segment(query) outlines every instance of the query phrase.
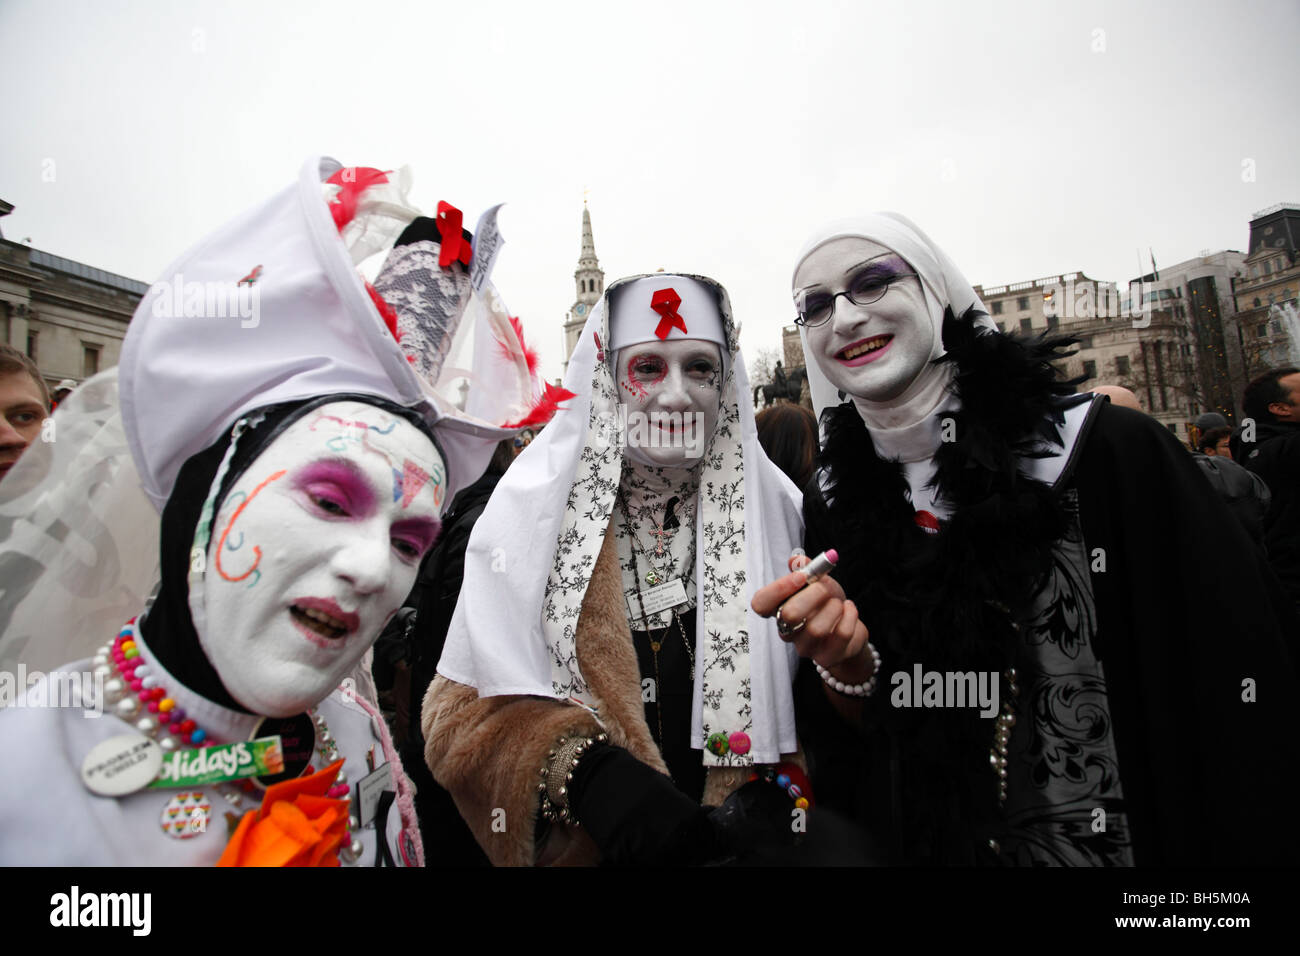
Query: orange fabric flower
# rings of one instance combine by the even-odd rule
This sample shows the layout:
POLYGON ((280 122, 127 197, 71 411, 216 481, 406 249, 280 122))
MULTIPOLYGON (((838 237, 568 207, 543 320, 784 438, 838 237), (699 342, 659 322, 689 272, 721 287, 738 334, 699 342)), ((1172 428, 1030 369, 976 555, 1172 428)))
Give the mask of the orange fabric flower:
POLYGON ((339 866, 338 852, 348 829, 349 801, 325 797, 344 762, 339 760, 317 773, 276 784, 268 788, 259 810, 245 813, 217 864, 221 866, 339 866))

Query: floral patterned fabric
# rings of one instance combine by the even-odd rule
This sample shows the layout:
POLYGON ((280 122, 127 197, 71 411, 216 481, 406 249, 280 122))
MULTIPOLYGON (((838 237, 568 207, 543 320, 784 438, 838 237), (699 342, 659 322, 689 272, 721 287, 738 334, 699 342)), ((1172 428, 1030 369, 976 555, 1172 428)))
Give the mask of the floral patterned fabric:
MULTIPOLYGON (((617 502, 619 485, 633 501, 633 532, 645 543, 662 517, 661 494, 674 485, 683 502, 697 496, 697 504, 686 509, 695 514, 693 543, 684 534, 674 535, 673 556, 680 567, 694 550, 693 581, 700 597, 697 603, 696 694, 701 703, 702 745, 714 733, 730 734, 752 730, 745 554, 744 490, 745 474, 734 361, 722 386, 722 411, 699 468, 667 478, 662 470, 630 465, 624 472, 622 417, 610 364, 599 354, 592 371, 592 391, 587 440, 570 493, 546 589, 542 626, 551 652, 553 694, 594 706, 580 672, 575 647, 576 626, 589 577, 617 502), (692 482, 698 485, 698 496, 689 495, 692 482)), ((711 766, 751 765, 754 755, 717 754, 705 748, 704 763, 711 766)), ((620 555, 625 568, 631 564, 631 543, 617 515, 611 529, 620 537, 620 555)), ((722 315, 732 353, 735 349, 735 332, 728 309, 722 315)), ((652 626, 663 626, 670 612, 664 611, 652 626)), ((601 340, 609 341, 607 321, 602 323, 601 340)), ((626 588, 636 583, 625 570, 626 588)))

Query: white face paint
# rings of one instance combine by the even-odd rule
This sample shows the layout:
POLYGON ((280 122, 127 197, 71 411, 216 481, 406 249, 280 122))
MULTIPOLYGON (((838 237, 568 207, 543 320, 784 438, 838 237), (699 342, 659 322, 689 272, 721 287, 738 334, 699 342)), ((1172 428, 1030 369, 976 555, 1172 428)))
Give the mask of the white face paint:
POLYGON ((627 439, 629 454, 634 460, 657 467, 690 467, 700 462, 720 415, 722 372, 719 347, 710 341, 677 339, 672 341, 644 343, 620 349, 614 361, 620 400, 627 406, 627 439))
POLYGON ((806 333, 812 356, 831 383, 848 395, 871 401, 887 401, 900 395, 913 383, 932 358, 936 333, 916 271, 891 249, 866 239, 846 236, 818 246, 799 266, 793 279, 796 307, 820 297, 832 296, 847 290, 861 291, 862 297, 873 296, 887 287, 879 299, 864 306, 855 305, 845 294, 834 299, 832 317, 820 326, 808 328, 806 333))
POLYGON ((215 519, 204 582, 205 622, 199 633, 201 645, 230 694, 251 712, 271 716, 295 715, 325 698, 350 672, 410 591, 421 559, 438 534, 438 513, 447 485, 445 464, 428 438, 407 421, 366 403, 340 402, 320 406, 293 423, 260 454, 232 486, 215 519))

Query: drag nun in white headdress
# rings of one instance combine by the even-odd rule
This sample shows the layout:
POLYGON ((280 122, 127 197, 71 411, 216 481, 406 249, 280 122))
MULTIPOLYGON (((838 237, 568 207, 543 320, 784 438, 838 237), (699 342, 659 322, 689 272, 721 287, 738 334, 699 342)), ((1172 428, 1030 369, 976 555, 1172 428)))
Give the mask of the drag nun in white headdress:
POLYGON ((445 503, 480 475, 496 442, 517 430, 500 424, 526 417, 534 392, 521 342, 490 284, 470 294, 470 242, 449 206, 429 220, 405 203, 404 175, 310 159, 295 184, 227 224, 172 264, 141 302, 127 333, 120 365, 79 388, 54 419, 55 439, 24 458, 0 491, 0 563, 7 583, 0 609, 0 660, 7 672, 56 669, 0 714, 0 862, 7 864, 148 865, 419 864, 423 858, 410 788, 374 704, 367 672, 369 647, 410 589, 422 554, 434 543, 445 503), (371 289, 356 264, 393 243, 398 242, 371 289), (463 411, 447 399, 469 384, 463 411))
MULTIPOLYGON (((471 536, 461 596, 423 716, 429 767, 451 794, 485 852, 495 863, 706 860, 718 847, 700 803, 718 805, 761 765, 774 765, 796 750, 790 684, 797 658, 768 622, 748 608, 753 585, 778 574, 801 536, 799 493, 759 449, 744 366, 725 290, 715 281, 694 275, 659 274, 616 281, 594 309, 573 352, 564 386, 577 394, 505 474, 471 536)), ((780 794, 788 830, 791 795, 780 794)))

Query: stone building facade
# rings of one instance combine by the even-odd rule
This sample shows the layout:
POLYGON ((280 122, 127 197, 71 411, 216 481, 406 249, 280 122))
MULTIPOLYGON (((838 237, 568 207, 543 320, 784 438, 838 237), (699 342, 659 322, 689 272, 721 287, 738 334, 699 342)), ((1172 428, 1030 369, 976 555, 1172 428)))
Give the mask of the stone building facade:
POLYGON ((1300 211, 1300 204, 1278 204, 1255 214, 1250 224, 1248 251, 1243 263, 1244 271, 1234 290, 1236 310, 1228 329, 1228 338, 1235 341, 1242 356, 1241 377, 1245 382, 1267 369, 1282 366, 1300 366, 1300 211))
MULTIPOLYGON (((1137 328, 1129 314, 1134 298, 1115 283, 1095 280, 1079 271, 996 286, 974 287, 1000 331, 1032 335, 1048 333, 1073 335, 1080 340, 1076 355, 1058 366, 1065 377, 1082 378, 1081 391, 1103 385, 1123 385, 1134 390, 1145 410, 1176 434, 1186 435, 1187 408, 1171 407, 1168 393, 1146 395, 1146 389, 1133 388, 1135 373, 1144 373, 1159 361, 1160 374, 1173 358, 1165 348, 1145 350, 1142 343, 1151 337, 1159 337, 1171 331, 1168 314, 1151 314, 1148 328, 1137 328)), ((1161 375, 1156 375, 1157 389, 1161 375)))
MULTIPOLYGON (((0 236, 0 339, 31 357, 52 389, 63 378, 78 382, 117 364, 129 320, 149 285, 15 242, 0 236)), ((10 214, 14 206, 0 199, 0 217, 10 214)))

